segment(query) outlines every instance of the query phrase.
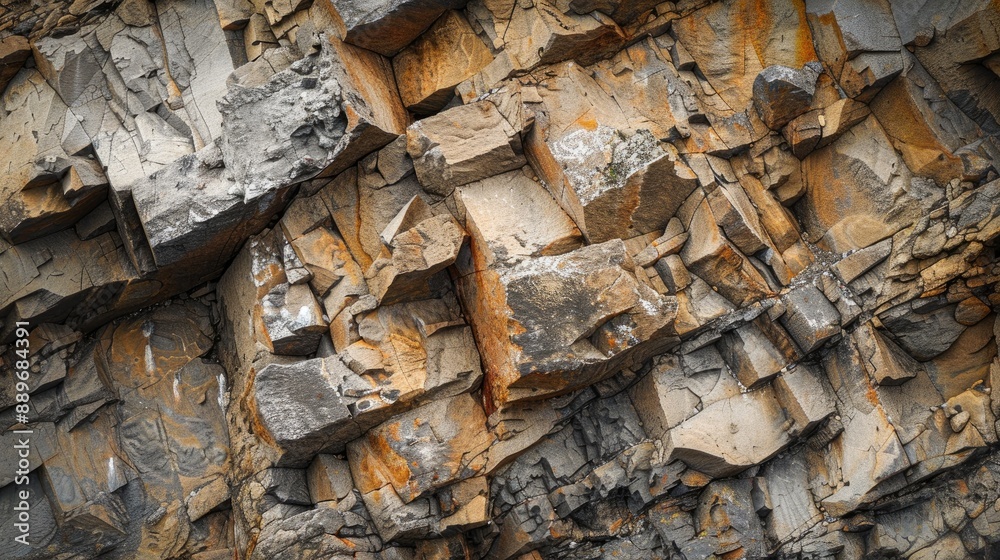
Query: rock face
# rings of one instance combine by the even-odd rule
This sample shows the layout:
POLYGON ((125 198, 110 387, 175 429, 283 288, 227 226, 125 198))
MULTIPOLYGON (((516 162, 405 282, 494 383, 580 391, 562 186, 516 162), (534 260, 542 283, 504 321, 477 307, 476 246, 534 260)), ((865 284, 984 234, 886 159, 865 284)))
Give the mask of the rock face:
POLYGON ((670 559, 994 559, 1000 550, 1000 257, 1000 39, 1000 5, 994 0, 897 1, 343 0, 80 0, 0 3, 0 512, 3 558, 179 560, 670 559), (30 512, 30 531, 15 523, 30 512))

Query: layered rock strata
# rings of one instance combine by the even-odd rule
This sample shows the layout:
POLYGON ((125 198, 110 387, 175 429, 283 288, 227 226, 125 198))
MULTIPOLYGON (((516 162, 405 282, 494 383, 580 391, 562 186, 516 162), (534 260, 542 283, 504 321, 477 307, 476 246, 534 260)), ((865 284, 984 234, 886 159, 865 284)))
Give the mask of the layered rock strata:
POLYGON ((674 2, 598 0, 56 0, 0 3, 0 515, 5 559, 596 559, 600 558, 989 559, 1000 552, 1000 357, 1000 258, 1000 5, 997 1, 685 0, 674 2), (27 485, 17 481, 16 430, 32 429, 27 485), (31 542, 15 542, 18 494, 30 490, 31 542), (30 371, 30 415, 19 419, 15 371, 30 371), (27 369, 18 364, 22 338, 31 350, 27 369))

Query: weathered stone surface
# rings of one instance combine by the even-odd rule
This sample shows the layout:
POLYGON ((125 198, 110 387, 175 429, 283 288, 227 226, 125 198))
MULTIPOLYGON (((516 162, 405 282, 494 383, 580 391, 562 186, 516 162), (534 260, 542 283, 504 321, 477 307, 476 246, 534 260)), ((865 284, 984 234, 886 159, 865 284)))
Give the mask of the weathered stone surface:
POLYGON ((407 130, 407 151, 413 159, 417 176, 424 188, 435 194, 448 196, 456 186, 466 184, 521 167, 525 162, 519 130, 515 128, 490 100, 453 108, 432 117, 418 121, 407 130))
MULTIPOLYGON (((661 351, 671 344, 673 303, 635 279, 623 243, 611 241, 560 255, 527 259, 496 272, 489 270, 474 273, 461 287, 466 303, 474 308, 500 306, 493 316, 472 316, 476 334, 484 351, 488 391, 494 407, 518 400, 571 390, 600 379, 616 368, 661 351), (566 359, 560 350, 572 347, 572 358, 566 359), (582 284, 576 280, 578 274, 587 279, 582 284)), ((473 253, 484 254, 475 246, 482 241, 473 237, 473 253)))
POLYGON ((815 40, 816 52, 849 98, 867 102, 884 86, 903 70, 902 44, 893 17, 889 1, 867 3, 817 0, 806 3, 806 10, 815 40))
POLYGON ((914 18, 904 6, 894 8, 893 14, 899 21, 900 33, 909 38, 913 29, 919 29, 923 46, 914 50, 918 58, 949 99, 984 130, 992 134, 997 133, 997 103, 988 96, 989 84, 995 79, 996 71, 986 71, 988 64, 966 67, 965 63, 986 58, 983 63, 996 58, 990 54, 996 52, 998 45, 996 35, 990 30, 995 29, 998 19, 994 4, 983 2, 970 2, 958 6, 924 7, 938 14, 930 20, 914 18), (928 21, 934 21, 932 33, 928 21))
POLYGON ((733 475, 751 466, 765 461, 775 455, 792 441, 785 429, 785 419, 773 389, 767 388, 742 394, 714 403, 680 424, 668 433, 668 446, 671 459, 680 459, 691 467, 712 477, 721 477, 733 475))
POLYGON ((262 300, 262 310, 260 319, 263 324, 266 341, 273 354, 306 356, 315 352, 323 333, 327 331, 327 325, 319 304, 310 288, 301 284, 292 285, 282 284, 270 290, 262 300))
POLYGON ((905 470, 910 464, 898 436, 881 403, 871 388, 871 381, 863 370, 857 350, 851 345, 843 345, 829 355, 824 364, 838 402, 843 430, 834 441, 833 452, 826 463, 831 472, 828 479, 834 492, 820 502, 832 515, 840 515, 875 497, 870 494, 876 490, 878 484, 905 470))
MULTIPOLYGON (((469 10, 494 48, 503 51, 498 58, 509 69, 530 69, 543 64, 551 64, 573 59, 584 64, 592 63, 620 47, 625 42, 625 35, 612 19, 599 12, 593 12, 583 15, 577 13, 565 2, 549 0, 523 4, 501 0, 476 0, 470 3, 469 10)), ((507 77, 502 74, 499 79, 507 77)))
MULTIPOLYGON (((311 200, 326 207, 353 258, 366 271, 373 261, 381 256, 385 242, 381 237, 389 225, 416 196, 429 205, 435 201, 435 197, 424 192, 414 173, 412 162, 406 152, 406 136, 401 136, 386 147, 362 160, 356 168, 346 171, 322 188, 311 200)), ((419 214, 423 218, 430 217, 431 213, 423 212, 419 214)))
POLYGON ((745 387, 752 388, 769 380, 797 358, 797 349, 782 329, 764 318, 759 318, 723 335, 720 341, 720 352, 736 376, 745 387))
POLYGON ((699 412, 699 408, 707 407, 715 402, 735 396, 741 391, 738 382, 727 372, 727 366, 713 345, 689 355, 679 358, 672 356, 662 359, 658 365, 632 388, 630 395, 647 432, 654 437, 665 437, 669 431, 699 412))
POLYGON ((772 129, 778 129, 808 109, 812 102, 815 91, 815 79, 818 73, 808 66, 800 70, 777 65, 765 68, 755 79, 753 85, 753 96, 754 104, 766 125, 772 129))
POLYGON ((693 515, 695 522, 708 539, 715 541, 714 547, 717 553, 725 553, 751 556, 762 555, 764 540, 761 522, 754 508, 751 495, 754 482, 748 479, 714 482, 707 486, 693 515))
POLYGON ((323 45, 318 54, 307 56, 269 78, 264 84, 235 82, 220 105, 225 115, 227 141, 222 146, 223 156, 235 182, 234 188, 249 201, 278 188, 310 178, 322 172, 336 174, 357 162, 362 157, 395 139, 406 125, 406 117, 399 106, 391 69, 386 61, 363 51, 332 41, 323 45), (249 157, 246 151, 251 148, 247 138, 256 138, 269 145, 268 158, 249 157), (289 112, 290 105, 301 113, 289 112))
POLYGON ((485 468, 485 453, 490 441, 486 427, 486 419, 479 404, 470 395, 461 395, 451 399, 441 400, 399 416, 371 430, 348 449, 352 472, 359 490, 365 495, 390 487, 404 503, 409 503, 433 490, 476 475, 485 468))
POLYGON ((392 56, 423 33, 440 16, 447 10, 461 8, 465 2, 458 0, 378 0, 371 2, 364 0, 334 0, 332 3, 344 27, 343 32, 345 41, 388 56, 392 56))
POLYGON ((866 247, 889 236, 902 227, 912 224, 918 217, 917 208, 928 208, 941 197, 940 190, 916 179, 896 153, 884 131, 874 117, 870 117, 848 131, 830 145, 809 155, 803 162, 806 184, 806 192, 803 202, 803 226, 821 245, 833 251, 840 252, 866 247), (841 167, 855 169, 851 174, 835 174, 831 171, 841 167), (892 196, 903 197, 908 203, 901 203, 892 196), (873 183, 883 185, 876 190, 869 187, 873 183))
POLYGON ((220 401, 224 388, 217 383, 224 375, 221 367, 200 358, 210 350, 213 334, 207 307, 195 302, 182 302, 177 305, 156 309, 112 325, 103 335, 76 345, 75 362, 66 378, 54 388, 61 403, 48 439, 45 428, 33 441, 45 458, 45 465, 30 476, 45 480, 51 492, 33 489, 45 504, 36 503, 40 532, 35 533, 32 521, 31 549, 19 548, 17 557, 33 557, 29 550, 44 551, 48 545, 87 554, 89 550, 113 547, 125 554, 147 554, 158 558, 212 547, 228 548, 224 541, 190 545, 187 538, 199 520, 228 500, 229 492, 223 478, 229 467, 228 435, 220 401), (46 516, 62 520, 46 531, 46 516), (166 515, 150 516, 159 508, 166 515), (117 400, 117 406, 103 406, 117 400), (86 417, 78 414, 88 408, 86 417))
POLYGON ((479 250, 489 264, 500 261, 515 261, 528 257, 545 256, 561 254, 583 246, 580 231, 544 188, 520 171, 515 171, 461 187, 456 194, 456 199, 465 217, 466 226, 480 245, 479 250), (502 214, 498 212, 501 207, 506 211, 502 214))
POLYGON ((786 295, 784 302, 786 309, 781 321, 800 349, 805 353, 811 353, 821 345, 840 333, 841 316, 836 309, 819 289, 812 285, 807 285, 797 289, 794 289, 786 295))
POLYGON ((394 57, 393 64, 403 103, 410 110, 419 114, 429 114, 442 109, 452 97, 457 86, 487 66, 493 59, 491 52, 473 30, 463 15, 456 11, 449 11, 435 22, 433 26, 413 44, 394 57))
POLYGON ((299 463, 321 451, 352 439, 361 433, 348 408, 349 401, 341 395, 342 387, 364 386, 364 382, 337 358, 316 359, 288 365, 272 364, 262 369, 254 378, 254 406, 259 416, 259 423, 266 431, 266 436, 283 450, 286 464, 299 463))
POLYGON ((885 129, 894 146, 901 154, 907 166, 917 175, 931 177, 941 185, 956 177, 975 178, 985 171, 985 160, 995 160, 998 149, 993 139, 983 139, 981 130, 946 97, 940 88, 916 60, 911 60, 909 69, 885 88, 885 93, 878 96, 871 103, 873 112, 885 129))
POLYGON ((310 465, 307 472, 309 493, 313 503, 342 500, 350 494, 354 487, 348 463, 331 455, 319 454, 310 465))
POLYGON ((70 226, 95 207, 106 193, 107 182, 99 168, 95 170, 89 160, 68 155, 56 137, 49 135, 37 136, 37 129, 44 127, 62 129, 68 109, 56 90, 37 71, 24 69, 9 79, 1 137, 7 147, 0 155, 0 164, 5 176, 0 195, 0 231, 6 239, 18 244, 70 226), (75 168, 80 168, 75 182, 71 176, 65 187, 59 184, 75 168), (88 180, 83 181, 80 174, 88 180))
POLYGON ((13 35, 0 40, 0 91, 4 90, 9 82, 20 69, 25 60, 31 55, 31 50, 28 42, 24 37, 13 35))
POLYGON ((847 130, 867 117, 870 112, 866 105, 845 97, 822 109, 813 110, 793 119, 782 132, 789 143, 795 156, 802 159, 815 149, 822 148, 834 141, 847 130))
POLYGON ((80 0, 0 4, 0 428, 0 519, 16 519, 30 503, 31 544, 19 542, 17 524, 0 525, 6 556, 23 560, 121 558, 209 560, 659 558, 993 558, 1000 542, 999 321, 1000 151, 1000 11, 995 0, 634 1, 588 0, 164 0, 80 0), (18 474, 23 427, 32 443, 18 474))
POLYGON ((748 1, 713 3, 674 22, 673 27, 677 39, 687 52, 721 101, 723 112, 730 114, 742 111, 751 104, 754 80, 761 71, 770 66, 779 65, 797 69, 816 59, 804 6, 790 1, 784 0, 761 6, 748 1))
POLYGON ((782 403, 785 413, 794 423, 792 430, 794 436, 807 433, 836 411, 832 392, 822 371, 810 364, 802 364, 797 367, 781 374, 775 381, 774 385, 778 400, 782 403))
POLYGON ((708 282, 724 297, 736 305, 742 305, 751 300, 759 299, 771 291, 764 278, 735 244, 724 236, 713 210, 707 200, 697 198, 700 193, 696 192, 692 195, 691 202, 698 201, 697 206, 687 226, 690 235, 681 252, 680 257, 684 265, 708 282))
POLYGON ((668 146, 665 151, 648 130, 633 130, 628 127, 626 116, 615 102, 578 66, 570 64, 559 77, 545 82, 536 90, 542 102, 537 112, 535 128, 529 136, 526 147, 528 157, 549 190, 591 242, 598 243, 615 238, 627 238, 663 229, 684 200, 698 186, 695 175, 668 146))
POLYGON ((134 204, 145 239, 135 239, 138 246, 148 245, 155 266, 162 268, 179 265, 196 270, 210 277, 216 274, 216 268, 238 249, 240 241, 232 236, 233 232, 257 232, 287 199, 288 187, 283 187, 265 197, 247 198, 237 191, 224 166, 222 152, 213 146, 184 157, 156 173, 150 180, 139 183, 129 192, 123 193, 120 205, 134 204))
POLYGON ((657 2, 650 0, 645 0, 627 3, 604 0, 574 0, 569 4, 575 13, 582 14, 586 14, 596 10, 611 16, 620 24, 624 25, 633 21, 639 16, 644 14, 657 6, 657 2))
POLYGON ((392 235, 387 249, 391 256, 377 260, 366 274, 369 278, 372 293, 384 306, 409 299, 417 299, 432 292, 427 283, 434 275, 455 263, 466 237, 465 233, 450 214, 425 219, 405 230, 392 235))

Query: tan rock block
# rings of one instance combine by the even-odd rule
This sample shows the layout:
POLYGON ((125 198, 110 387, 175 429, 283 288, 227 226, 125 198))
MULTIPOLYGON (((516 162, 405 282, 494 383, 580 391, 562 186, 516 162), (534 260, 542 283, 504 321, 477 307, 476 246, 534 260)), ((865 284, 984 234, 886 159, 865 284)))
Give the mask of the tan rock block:
POLYGON ((391 57, 423 33, 446 11, 463 7, 464 2, 453 0, 334 0, 329 3, 336 14, 338 30, 345 42, 391 57))
POLYGON ((525 147, 527 157, 551 193, 591 242, 597 243, 616 238, 624 239, 663 229, 684 201, 698 185, 696 177, 671 146, 661 146, 649 131, 630 129, 629 119, 612 97, 607 95, 594 80, 575 64, 566 64, 555 78, 546 81, 537 89, 542 105, 537 109, 535 128, 530 132, 525 147))
POLYGON ((364 436, 348 446, 348 457, 356 486, 364 496, 378 491, 389 485, 406 504, 434 490, 474 476, 485 468, 485 453, 491 441, 486 428, 486 418, 480 405, 468 393, 448 399, 439 400, 396 417, 371 430, 364 436))
POLYGON ((473 104, 456 107, 417 122, 407 130, 407 150, 414 161, 417 176, 426 190, 446 197, 456 187, 522 167, 525 163, 519 131, 511 124, 491 101, 485 100, 473 104))
POLYGON ((829 515, 842 515, 877 497, 878 483, 908 469, 910 463, 898 436, 864 370, 857 349, 850 345, 840 345, 824 359, 823 365, 835 393, 843 430, 831 444, 830 451, 831 468, 840 470, 840 476, 833 480, 834 492, 821 502, 829 515))
POLYGON ((440 18, 417 40, 394 57, 393 64, 403 103, 411 111, 418 114, 431 114, 443 108, 453 95, 455 89, 459 84, 475 75, 493 60, 493 54, 475 33, 461 12, 449 11, 440 18))
POLYGON ((310 465, 306 474, 310 497, 315 504, 326 501, 338 501, 347 497, 353 490, 353 482, 348 461, 325 454, 318 454, 310 465))
MULTIPOLYGON (((505 261, 514 262, 529 257, 559 255, 581 247, 584 241, 578 228, 542 185, 528 177, 521 170, 508 173, 463 186, 456 190, 456 200, 467 229, 479 244, 478 254, 488 267, 505 261)), ((463 269, 463 273, 474 271, 463 269)))
POLYGON ((551 0, 523 4, 502 0, 485 0, 470 11, 479 22, 488 38, 493 41, 493 49, 507 51, 513 70, 528 70, 540 65, 575 60, 583 64, 591 64, 620 47, 626 40, 624 33, 611 18, 599 12, 580 15, 564 8, 564 4, 551 0))
POLYGON ((7 85, 14 76, 20 71, 21 67, 31 54, 31 49, 27 39, 17 35, 12 35, 0 40, 0 92, 6 89, 7 85))
POLYGON ((719 350, 734 374, 746 388, 756 387, 770 380, 800 356, 795 345, 783 329, 763 316, 760 317, 724 334, 719 343, 719 350))
POLYGON ((961 325, 971 326, 977 324, 991 312, 991 308, 978 297, 971 297, 960 301, 955 310, 955 318, 961 325))
POLYGON ((278 46, 278 41, 265 18, 262 14, 256 13, 250 16, 245 26, 244 33, 244 41, 246 48, 247 59, 252 62, 261 57, 265 51, 278 46))
POLYGON ((804 6, 787 0, 782 0, 762 6, 748 1, 713 4, 673 22, 673 29, 679 42, 696 62, 699 69, 723 101, 730 114, 740 112, 751 105, 753 82, 759 72, 768 66, 777 65, 799 68, 816 59, 804 6))
POLYGON ((455 263, 467 236, 451 215, 440 215, 422 221, 411 228, 396 234, 389 243, 388 252, 392 255, 375 261, 367 273, 371 293, 384 305, 425 297, 433 292, 433 287, 428 284, 434 275, 455 263))
POLYGON ((869 101, 874 95, 903 69, 902 46, 889 2, 880 0, 864 7, 858 4, 812 3, 807 8, 807 17, 815 39, 816 49, 821 59, 850 98, 865 102, 869 101))
POLYGON ((771 292, 767 282, 740 251, 724 236, 706 199, 698 205, 693 218, 688 227, 689 238, 680 255, 686 267, 717 289, 721 295, 737 306, 741 306, 751 301, 765 297, 771 292))
POLYGON ((823 371, 810 364, 803 363, 777 377, 773 384, 778 399, 794 423, 794 436, 807 434, 836 411, 833 395, 823 371))
POLYGON ((714 403, 669 431, 670 459, 680 459, 690 466, 712 477, 722 477, 734 475, 749 467, 763 462, 771 458, 792 442, 787 433, 784 414, 772 388, 766 387, 760 390, 748 392, 732 398, 714 403))
POLYGON ((484 241, 473 231, 472 246, 474 272, 460 280, 459 290, 469 309, 483 357, 487 376, 484 391, 494 410, 510 402, 562 393, 591 384, 626 365, 644 359, 673 344, 674 302, 635 278, 632 264, 621 241, 612 241, 579 249, 563 255, 525 259, 516 264, 491 268, 480 259, 485 259, 484 241), (567 347, 573 355, 571 361, 564 358, 567 347))
POLYGON ((802 223, 805 230, 822 248, 841 253, 865 247, 888 237, 897 231, 915 222, 940 194, 910 187, 914 178, 895 151, 889 139, 876 119, 871 116, 852 128, 831 144, 810 154, 803 162, 802 170, 807 190, 800 204, 803 210, 802 223), (846 168, 856 169, 855 173, 845 174, 833 171, 846 168))

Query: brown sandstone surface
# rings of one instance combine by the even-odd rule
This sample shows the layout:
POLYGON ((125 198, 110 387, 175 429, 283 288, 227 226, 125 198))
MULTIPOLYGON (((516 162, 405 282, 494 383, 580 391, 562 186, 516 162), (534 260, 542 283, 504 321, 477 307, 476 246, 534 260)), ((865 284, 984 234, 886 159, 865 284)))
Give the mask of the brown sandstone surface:
POLYGON ((0 557, 22 560, 297 560, 891 558, 950 560, 1000 558, 1000 317, 1000 2, 996 0, 678 0, 16 0, 0 3, 0 544, 0 557), (30 544, 15 541, 20 491, 30 492, 30 544), (32 429, 26 485, 17 479, 17 430, 32 429), (19 418, 17 372, 29 371, 30 414, 19 418))

